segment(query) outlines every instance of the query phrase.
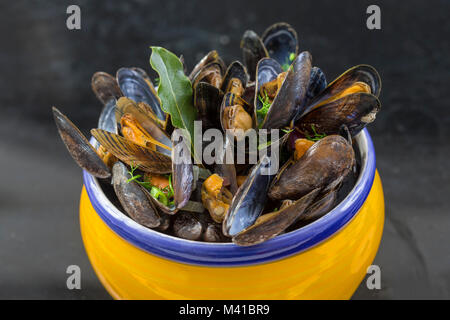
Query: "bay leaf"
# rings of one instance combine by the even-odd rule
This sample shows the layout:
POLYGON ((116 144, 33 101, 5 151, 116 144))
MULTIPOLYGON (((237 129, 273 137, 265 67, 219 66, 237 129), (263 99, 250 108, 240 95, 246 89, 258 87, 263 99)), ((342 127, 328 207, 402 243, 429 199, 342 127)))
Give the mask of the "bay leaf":
POLYGON ((196 109, 193 104, 193 92, 191 83, 184 72, 182 63, 176 55, 164 48, 152 46, 152 53, 150 59, 150 63, 153 69, 158 73, 160 81, 157 92, 162 104, 162 109, 171 115, 172 125, 177 128, 185 129, 189 132, 191 141, 194 136, 194 124, 197 114, 196 109))

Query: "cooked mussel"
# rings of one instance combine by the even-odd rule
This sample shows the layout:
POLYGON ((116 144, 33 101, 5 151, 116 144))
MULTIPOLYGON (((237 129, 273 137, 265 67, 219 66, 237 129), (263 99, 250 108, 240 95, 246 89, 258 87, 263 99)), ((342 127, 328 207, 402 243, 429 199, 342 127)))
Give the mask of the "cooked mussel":
POLYGON ((296 31, 287 23, 282 22, 280 23, 276 23, 267 28, 265 32, 263 33, 261 38, 264 45, 270 57, 276 60, 282 67, 285 72, 288 69, 292 62, 298 54, 298 37, 296 31))
POLYGON ((315 142, 311 140, 304 138, 298 138, 300 139, 296 139, 294 143, 294 161, 296 161, 300 159, 312 145, 314 145, 315 142))
POLYGON ((314 131, 329 135, 332 134, 338 134, 342 125, 347 126, 352 136, 357 134, 368 124, 374 121, 377 114, 381 107, 379 100, 372 94, 359 92, 347 95, 337 100, 333 101, 314 109, 299 119, 296 123, 296 129, 306 136, 314 134, 314 131))
POLYGON ((220 89, 223 79, 223 72, 224 74, 223 66, 218 62, 212 62, 202 68, 194 77, 192 81, 192 87, 195 88, 200 82, 204 82, 208 83, 217 88, 220 89))
POLYGON ((193 167, 190 150, 179 130, 174 130, 170 141, 165 132, 161 130, 148 114, 151 110, 143 103, 137 103, 123 96, 117 103, 116 112, 116 118, 120 125, 120 132, 122 136, 99 129, 91 130, 92 134, 104 148, 129 165, 133 172, 138 169, 145 172, 142 183, 149 190, 144 190, 157 207, 166 214, 173 214, 182 208, 193 211, 203 210, 201 204, 191 203, 189 207, 187 205, 194 186, 193 167))
POLYGON ((324 189, 331 185, 335 185, 344 179, 351 170, 355 162, 355 155, 352 146, 346 139, 339 135, 331 135, 321 139, 308 149, 304 155, 297 161, 283 169, 278 175, 271 186, 268 195, 271 199, 277 200, 292 199, 298 199, 316 188, 324 189))
POLYGON ((268 57, 268 52, 260 38, 255 32, 251 30, 247 30, 243 35, 240 45, 243 53, 243 60, 249 74, 250 81, 255 81, 256 69, 257 63, 263 58, 268 57))
POLYGON ((116 110, 116 105, 117 101, 114 99, 110 99, 104 106, 99 117, 98 124, 98 128, 107 131, 114 133, 118 133, 118 129, 116 120, 115 116, 116 110))
POLYGON ((216 155, 216 163, 215 168, 216 172, 223 178, 231 193, 233 195, 236 193, 238 188, 236 172, 234 161, 233 162, 228 159, 234 156, 233 151, 234 144, 232 138, 229 134, 225 134, 224 140, 221 148, 216 155))
POLYGON ((224 186, 224 179, 217 174, 213 174, 205 180, 202 186, 201 193, 202 201, 204 206, 209 212, 211 217, 215 222, 220 223, 222 222, 230 206, 233 196, 229 190, 224 186))
POLYGON ((303 52, 297 56, 280 85, 277 85, 275 93, 273 94, 274 98, 270 99, 268 92, 264 92, 265 96, 261 98, 261 88, 264 89, 264 85, 275 80, 276 84, 281 82, 276 81, 281 69, 278 63, 272 59, 264 59, 258 62, 255 98, 255 116, 258 128, 269 129, 276 129, 281 128, 289 124, 297 115, 303 111, 304 105, 304 101, 308 87, 311 73, 311 55, 307 52, 303 52))
POLYGON ((188 147, 189 142, 187 140, 183 135, 177 135, 175 130, 172 136, 172 172, 173 178, 174 200, 174 206, 178 209, 185 207, 190 197, 193 190, 194 180, 193 167, 190 150, 188 147))
POLYGON ((54 120, 58 129, 59 134, 67 149, 72 157, 80 167, 96 177, 101 178, 108 178, 111 174, 111 173, 108 167, 87 139, 75 125, 55 107, 52 107, 54 120))
POLYGON ((176 236, 184 239, 191 240, 197 240, 201 238, 203 231, 203 226, 199 219, 193 214, 185 211, 180 211, 175 217, 173 224, 173 231, 176 236))
POLYGON ((152 148, 152 149, 169 156, 171 155, 172 142, 166 132, 159 127, 157 120, 149 106, 143 102, 137 103, 125 97, 121 97, 117 102, 115 112, 115 120, 120 126, 122 135, 132 141, 143 146, 152 148))
POLYGON ((229 209, 223 221, 223 233, 227 236, 233 236, 252 225, 263 211, 267 198, 267 192, 274 175, 270 175, 271 160, 266 154, 251 170, 242 186, 238 190, 234 196, 229 209))
POLYGON ((254 122, 249 112, 249 104, 241 97, 244 93, 245 89, 244 83, 239 79, 238 75, 233 76, 230 70, 230 77, 228 80, 228 84, 226 87, 228 91, 223 98, 220 110, 220 118, 222 129, 229 132, 239 140, 245 137, 245 132, 254 127, 254 122))
POLYGON ((157 210, 145 191, 139 184, 134 181, 130 181, 131 177, 127 167, 122 162, 118 161, 113 165, 112 176, 112 183, 116 194, 123 208, 132 219, 145 226, 150 228, 154 228, 160 226, 161 220, 157 210))
POLYGON ((369 123, 373 122, 377 113, 380 109, 381 105, 378 99, 381 87, 381 80, 376 70, 372 67, 368 65, 358 65, 348 70, 331 83, 323 90, 312 99, 307 100, 307 105, 297 118, 295 125, 297 130, 301 133, 306 136, 313 134, 316 130, 324 134, 338 134, 340 128, 344 125, 348 128, 351 136, 355 136, 369 123))
POLYGON ((110 132, 117 133, 117 127, 114 118, 115 108, 116 104, 116 100, 123 96, 115 78, 111 75, 105 72, 96 72, 93 76, 91 82, 91 86, 93 91, 97 97, 104 105, 99 118, 98 124, 98 128, 105 130, 110 132))
POLYGON ((327 87, 327 82, 326 77, 322 70, 321 69, 317 67, 313 67, 311 70, 310 81, 308 87, 308 88, 305 99, 305 105, 309 105, 310 101, 314 98, 327 87))
POLYGON ((248 82, 248 76, 246 68, 242 64, 242 63, 238 61, 233 61, 229 66, 223 78, 221 86, 221 90, 224 92, 233 92, 231 88, 229 86, 238 86, 241 90, 238 92, 234 92, 235 93, 240 95, 244 95, 243 94, 248 82), (233 82, 232 80, 236 80, 233 82))
POLYGON ((231 87, 239 87, 242 91, 237 91, 239 95, 243 94, 247 83, 248 77, 245 67, 238 61, 232 62, 223 76, 224 65, 222 61, 213 56, 209 58, 213 61, 201 67, 193 77, 192 84, 194 91, 194 104, 198 111, 198 116, 202 123, 205 130, 212 127, 216 128, 220 126, 220 118, 219 120, 220 106, 225 92, 231 91, 231 87))
POLYGON ((206 129, 211 128, 215 128, 220 127, 220 118, 219 120, 220 108, 221 102, 223 98, 223 93, 221 90, 210 84, 205 82, 199 82, 195 88, 194 93, 194 105, 198 112, 198 117, 202 122, 202 127, 206 129))
POLYGON ((223 61, 216 50, 212 50, 201 59, 196 65, 191 72, 189 76, 189 80, 193 83, 194 79, 199 73, 203 69, 208 65, 212 63, 217 63, 219 64, 221 69, 224 70, 226 69, 223 61))
POLYGON ((171 226, 172 226, 172 222, 171 215, 168 215, 162 212, 158 212, 160 216, 160 225, 154 229, 159 231, 162 232, 167 232, 169 231, 171 226))
POLYGON ((381 79, 376 69, 368 65, 358 65, 349 69, 332 82, 319 94, 312 99, 301 115, 307 114, 313 110, 351 94, 360 93, 366 93, 371 94, 378 98, 381 88, 381 79))
POLYGON ((251 81, 255 80, 257 64, 262 59, 266 57, 270 57, 276 60, 285 72, 296 58, 298 51, 298 39, 296 31, 287 23, 275 23, 266 29, 261 38, 253 31, 247 30, 244 34, 241 41, 241 46, 243 53, 244 62, 248 70, 251 81))
POLYGON ((280 208, 280 210, 265 214, 259 217, 254 224, 240 232, 232 238, 233 242, 239 245, 244 246, 254 245, 269 240, 282 232, 292 224, 297 218, 303 214, 303 213, 316 197, 320 190, 321 189, 314 189, 300 199, 293 202, 289 200, 280 208))
POLYGON ((203 122, 204 128, 207 129, 212 127, 217 128, 220 124, 223 130, 229 129, 233 131, 241 130, 245 131, 252 127, 253 122, 250 115, 246 109, 250 106, 241 96, 244 94, 248 80, 247 72, 244 66, 238 61, 234 61, 228 68, 223 79, 220 72, 220 64, 216 62, 211 63, 203 67, 194 78, 193 82, 194 94, 194 104, 197 108, 199 117, 203 122))
POLYGON ((99 100, 105 105, 112 100, 115 100, 119 98, 123 95, 119 87, 115 78, 111 75, 105 72, 96 72, 92 77, 91 82, 91 86, 93 91, 99 100))
POLYGON ((246 102, 238 96, 230 92, 225 95, 222 102, 220 115, 223 131, 227 130, 234 136, 239 140, 245 137, 245 132, 253 127, 253 120, 249 113, 246 109, 246 102))
POLYGON ((137 103, 142 102, 146 103, 149 106, 160 122, 163 129, 166 127, 168 118, 167 114, 163 111, 156 91, 151 82, 146 80, 142 75, 142 72, 138 71, 134 68, 120 68, 117 72, 116 76, 117 82, 124 96, 132 100, 137 103))
POLYGON ((201 203, 189 200, 194 189, 196 181, 195 182, 194 173, 190 150, 188 147, 186 138, 177 131, 179 130, 175 130, 172 135, 172 153, 171 157, 172 161, 172 169, 170 175, 162 175, 147 173, 144 180, 150 184, 150 195, 154 201, 154 203, 160 210, 166 214, 172 215, 176 213, 181 209, 185 211, 200 212, 204 210, 201 203))
POLYGON ((318 199, 315 199, 313 203, 297 218, 296 223, 304 225, 320 218, 330 211, 334 207, 337 197, 338 189, 338 185, 336 187, 322 195, 323 196, 318 196, 318 199))
POLYGON ((166 155, 135 143, 119 135, 100 129, 92 129, 91 133, 99 143, 120 160, 130 165, 138 166, 141 170, 152 173, 161 174, 167 174, 171 172, 171 158, 166 155))
POLYGON ((222 232, 222 228, 220 224, 214 223, 208 223, 205 228, 203 232, 202 237, 203 241, 210 242, 225 242, 229 239, 225 237, 222 232))

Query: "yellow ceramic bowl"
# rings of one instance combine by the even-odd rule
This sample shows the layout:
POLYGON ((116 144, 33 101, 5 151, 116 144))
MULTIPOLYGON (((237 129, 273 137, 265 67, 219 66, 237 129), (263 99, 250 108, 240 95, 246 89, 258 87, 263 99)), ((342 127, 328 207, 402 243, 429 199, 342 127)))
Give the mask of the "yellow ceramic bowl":
POLYGON ((384 202, 381 182, 375 168, 375 156, 373 146, 367 130, 363 130, 356 139, 362 158, 361 174, 355 186, 346 198, 324 217, 303 228, 281 235, 262 244, 250 247, 239 247, 231 243, 214 244, 190 241, 169 236, 141 226, 126 216, 113 206, 100 189, 97 180, 84 172, 85 187, 82 191, 80 206, 81 232, 88 256, 100 280, 111 295, 117 299, 349 299, 364 277, 375 256, 381 239, 384 221, 384 202))

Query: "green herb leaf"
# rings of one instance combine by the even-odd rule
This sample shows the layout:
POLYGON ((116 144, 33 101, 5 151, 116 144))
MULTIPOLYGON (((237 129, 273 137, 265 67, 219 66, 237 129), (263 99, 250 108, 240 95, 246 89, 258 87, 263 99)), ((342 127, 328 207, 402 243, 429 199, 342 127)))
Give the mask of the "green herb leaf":
POLYGON ((264 91, 265 96, 263 97, 260 95, 258 95, 258 98, 261 103, 262 103, 262 107, 261 108, 256 110, 258 126, 260 128, 268 112, 271 105, 270 99, 268 96, 266 91, 264 91))
POLYGON ((323 133, 321 134, 316 131, 314 124, 313 125, 312 123, 311 128, 314 134, 312 137, 306 133, 306 137, 308 140, 316 142, 327 136, 325 133, 323 133))
POLYGON ((287 61, 286 59, 286 63, 282 64, 282 66, 281 66, 283 71, 288 71, 290 69, 291 65, 291 64, 295 59, 296 56, 295 53, 290 53, 290 56, 289 54, 287 61))
POLYGON ((281 131, 282 131, 286 134, 292 133, 291 132, 295 129, 281 129, 281 131))
POLYGON ((131 178, 127 180, 127 183, 134 181, 149 190, 152 197, 166 206, 174 206, 174 200, 169 201, 174 195, 172 184, 172 174, 169 175, 169 186, 168 186, 162 190, 157 187, 152 185, 150 182, 137 180, 143 176, 141 175, 135 175, 135 171, 138 169, 138 165, 134 166, 131 162, 130 168, 131 170, 127 172, 130 174, 131 178))
POLYGON ((193 104, 193 92, 191 83, 184 73, 183 65, 179 58, 168 50, 161 47, 151 47, 152 51, 150 59, 150 63, 152 67, 159 75, 159 84, 157 92, 161 102, 163 111, 170 114, 173 126, 177 128, 186 129, 191 136, 191 142, 194 136, 194 121, 196 118, 196 109, 193 104))
POLYGON ((127 181, 127 183, 131 183, 129 182, 133 181, 139 184, 144 187, 144 188, 149 189, 151 188, 151 184, 148 182, 137 180, 143 176, 139 174, 135 176, 134 172, 138 169, 138 165, 134 166, 133 161, 130 166, 131 171, 128 171, 131 177, 127 181))
POLYGON ((167 206, 169 202, 165 193, 160 189, 154 186, 151 189, 150 194, 157 200, 163 204, 167 206))
POLYGON ((172 174, 170 174, 169 177, 169 183, 170 191, 171 195, 174 195, 174 190, 172 184, 172 174))

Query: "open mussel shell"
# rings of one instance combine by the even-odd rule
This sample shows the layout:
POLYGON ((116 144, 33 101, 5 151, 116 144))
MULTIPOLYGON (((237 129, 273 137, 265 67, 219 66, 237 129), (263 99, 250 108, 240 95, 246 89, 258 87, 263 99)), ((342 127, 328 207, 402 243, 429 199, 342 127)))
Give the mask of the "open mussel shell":
POLYGON ((255 92, 259 92, 262 86, 266 83, 276 79, 279 74, 283 72, 280 64, 275 60, 271 58, 263 58, 258 62, 256 72, 257 72, 257 76, 255 84, 256 85, 255 92))
POLYGON ((304 106, 304 102, 310 79, 312 58, 309 52, 304 51, 297 56, 289 70, 283 83, 271 105, 264 120, 261 125, 261 128, 266 129, 277 129, 289 124, 299 114, 303 111, 304 106))
POLYGON ((107 131, 114 133, 118 133, 118 128, 115 115, 116 111, 116 102, 118 102, 114 99, 110 99, 104 106, 99 117, 98 124, 98 128, 107 131))
POLYGON ((55 122, 60 136, 66 147, 72 157, 80 167, 88 172, 92 175, 99 178, 108 178, 111 174, 109 169, 86 138, 76 126, 64 115, 56 108, 54 106, 52 109, 55 122))
POLYGON ((192 163, 190 150, 188 146, 190 142, 184 136, 176 134, 176 130, 172 135, 172 172, 173 178, 174 200, 174 204, 177 209, 183 208, 187 203, 192 193, 194 184, 193 165, 192 163))
POLYGON ((117 82, 121 90, 126 97, 136 102, 143 102, 150 106, 153 112, 159 120, 166 124, 167 121, 167 117, 166 113, 162 110, 160 102, 155 89, 150 81, 148 81, 142 76, 142 72, 137 71, 133 68, 120 68, 117 72, 116 76, 117 82))
POLYGON ((146 71, 141 68, 137 67, 131 67, 130 69, 136 72, 146 81, 153 85, 150 78, 146 72, 146 71))
MULTIPOLYGON (((221 127, 224 132, 228 129, 229 129, 225 122, 224 111, 225 113, 225 108, 228 107, 237 105, 242 106, 244 110, 248 113, 249 113, 250 106, 248 104, 243 98, 231 92, 227 92, 223 97, 222 102, 220 106, 220 112, 219 114, 221 127)), ((254 127, 255 126, 254 119, 249 119, 252 121, 252 126, 254 127)))
POLYGON ((198 73, 207 65, 214 62, 219 64, 220 65, 222 70, 226 70, 225 64, 221 58, 216 50, 212 50, 214 51, 211 51, 201 59, 193 69, 190 74, 188 79, 192 82, 198 73))
POLYGON ((255 245, 268 240, 283 232, 287 228, 301 215, 314 200, 321 189, 314 189, 298 200, 284 207, 277 211, 265 214, 259 217, 254 224, 239 233, 232 238, 232 241, 237 244, 243 246, 255 245))
POLYGON ((355 162, 355 154, 352 146, 346 139, 339 135, 331 135, 323 138, 310 147, 300 159, 280 171, 270 188, 268 195, 272 200, 298 199, 316 188, 325 189, 329 189, 329 186, 335 186, 345 178, 351 170, 355 162))
POLYGON ((346 71, 332 82, 319 94, 313 98, 303 112, 303 115, 317 108, 322 106, 324 101, 331 99, 338 94, 358 82, 366 83, 370 88, 370 93, 376 97, 379 96, 381 89, 381 79, 376 69, 369 65, 358 65, 351 68, 346 71))
POLYGON ((172 143, 172 151, 171 156, 172 162, 172 181, 174 197, 174 202, 170 205, 166 205, 154 198, 149 194, 153 202, 163 213, 171 215, 177 213, 180 209, 184 208, 188 211, 198 212, 200 204, 189 200, 194 188, 194 176, 190 150, 188 146, 189 143, 186 137, 179 133, 179 130, 175 130, 172 135, 171 139, 172 143), (189 203, 188 207, 185 206, 189 203))
POLYGON ((295 223, 298 224, 306 224, 316 220, 320 218, 330 211, 334 207, 337 197, 338 191, 336 188, 322 195, 319 195, 318 199, 315 199, 314 203, 311 204, 298 218, 295 223))
POLYGON ((93 91, 99 100, 105 105, 111 100, 115 100, 119 98, 123 95, 119 87, 115 78, 111 75, 105 72, 96 72, 92 77, 91 82, 91 86, 93 91))
POLYGON ((166 174, 171 172, 172 167, 171 158, 168 156, 159 152, 141 146, 130 141, 119 135, 100 129, 92 129, 91 133, 97 141, 111 153, 119 159, 129 165, 138 166, 139 169, 143 171, 158 174, 166 174))
POLYGON ((220 62, 215 61, 208 64, 201 69, 193 78, 192 83, 192 87, 195 89, 199 82, 206 82, 220 89, 222 82, 222 76, 225 70, 220 62))
POLYGON ((263 211, 267 197, 267 192, 273 177, 270 173, 270 167, 272 164, 270 158, 265 155, 252 169, 244 183, 239 188, 234 197, 227 213, 223 221, 223 233, 227 236, 233 236, 252 225, 263 211))
POLYGON ((320 133, 324 133, 328 135, 333 134, 338 134, 342 125, 346 125, 352 137, 359 133, 366 125, 374 121, 377 113, 381 107, 381 103, 374 95, 366 93, 354 93, 334 101, 321 106, 313 110, 306 114, 297 121, 296 126, 300 132, 313 136, 314 134, 313 129, 320 133))
POLYGON ((309 83, 308 88, 305 99, 305 105, 308 105, 311 100, 327 87, 327 82, 326 77, 322 70, 321 69, 317 67, 313 67, 311 70, 310 80, 309 83))
POLYGON ((112 171, 112 182, 116 195, 127 214, 134 220, 140 224, 150 228, 154 228, 160 226, 161 220, 157 210, 150 199, 149 199, 147 194, 139 184, 134 181, 128 181, 131 177, 126 166, 122 162, 118 161, 114 165, 112 171))
POLYGON ((256 77, 254 95, 254 118, 258 127, 264 120, 264 118, 260 118, 257 114, 257 110, 259 110, 264 106, 258 97, 260 93, 261 87, 265 84, 276 79, 277 77, 282 71, 281 65, 275 60, 270 58, 263 58, 258 62, 256 70, 256 77))
POLYGON ((221 89, 224 93, 226 90, 231 79, 236 78, 240 80, 244 89, 246 88, 248 80, 248 76, 247 71, 243 64, 242 63, 238 61, 233 61, 229 66, 223 78, 221 89))
POLYGON ((298 52, 298 37, 296 32, 288 23, 280 22, 272 25, 266 29, 261 38, 264 45, 267 50, 269 56, 277 61, 282 65, 289 66, 293 59, 291 61, 292 54, 296 56, 298 52))
POLYGON ((202 120, 202 125, 205 129, 212 128, 216 128, 220 127, 220 118, 219 120, 220 108, 221 102, 223 98, 223 93, 221 90, 210 84, 205 82, 199 82, 194 90, 194 105, 197 109, 198 113, 198 117, 202 120))
POLYGON ((229 134, 225 134, 224 141, 222 147, 218 152, 216 156, 216 167, 215 165, 216 173, 218 174, 223 178, 227 185, 232 195, 236 193, 238 188, 236 174, 236 169, 234 163, 226 157, 231 157, 233 154, 233 138, 229 134))
POLYGON ((126 114, 131 114, 137 121, 146 131, 151 137, 162 145, 155 144, 156 150, 157 151, 168 156, 171 156, 171 151, 172 143, 169 137, 164 130, 161 129, 158 123, 156 123, 154 119, 154 115, 152 111, 148 105, 144 103, 137 103, 125 97, 121 97, 117 102, 115 111, 115 115, 116 127, 120 122, 121 117, 126 114))
POLYGON ((267 51, 261 39, 255 32, 251 30, 247 30, 243 35, 240 45, 243 53, 243 60, 248 72, 251 81, 255 81, 256 69, 258 63, 261 59, 269 56, 267 51))

